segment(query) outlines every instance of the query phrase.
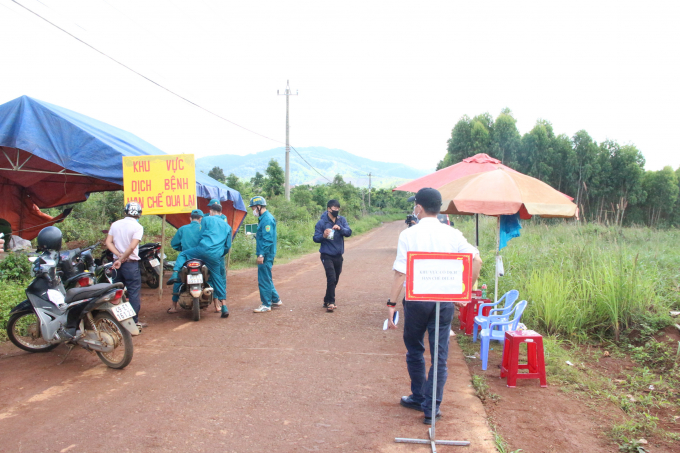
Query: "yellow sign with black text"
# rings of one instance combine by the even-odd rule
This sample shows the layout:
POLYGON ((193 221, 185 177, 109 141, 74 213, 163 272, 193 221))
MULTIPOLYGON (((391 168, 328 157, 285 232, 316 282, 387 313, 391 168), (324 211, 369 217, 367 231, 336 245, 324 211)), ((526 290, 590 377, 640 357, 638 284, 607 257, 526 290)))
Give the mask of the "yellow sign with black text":
POLYGON ((197 208, 195 162, 193 154, 179 154, 181 155, 129 156, 122 157, 123 161, 124 194, 125 202, 136 201, 141 204, 144 215, 150 215, 188 213, 197 208))

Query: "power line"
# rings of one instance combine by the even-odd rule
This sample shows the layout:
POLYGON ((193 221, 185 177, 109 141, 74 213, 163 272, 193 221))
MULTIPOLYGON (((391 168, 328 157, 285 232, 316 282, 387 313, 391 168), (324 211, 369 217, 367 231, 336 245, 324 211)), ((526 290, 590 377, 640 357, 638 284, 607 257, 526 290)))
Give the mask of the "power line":
POLYGON ((333 182, 329 179, 313 166, 305 159, 302 156, 291 144, 291 147, 300 158, 311 168, 315 171, 321 176, 328 181, 332 183, 333 182))
POLYGON ((103 52, 64 29, 62 28, 15 0, 11 0, 11 1, 58 29, 100 54, 120 65, 160 88, 166 91, 192 105, 214 116, 251 133, 283 145, 283 142, 272 138, 249 129, 205 108, 198 104, 165 87, 130 67, 103 52))
MULTIPOLYGON (((143 78, 149 82, 190 104, 212 115, 246 131, 279 144, 285 144, 284 142, 267 136, 247 128, 205 108, 198 104, 164 86, 112 57, 52 22, 15 0, 10 0, 14 3, 63 32, 105 57, 143 78)), ((312 165, 292 146, 291 147, 306 164, 326 180, 333 182, 312 165)), ((109 3, 104 0, 105 3, 109 3)))

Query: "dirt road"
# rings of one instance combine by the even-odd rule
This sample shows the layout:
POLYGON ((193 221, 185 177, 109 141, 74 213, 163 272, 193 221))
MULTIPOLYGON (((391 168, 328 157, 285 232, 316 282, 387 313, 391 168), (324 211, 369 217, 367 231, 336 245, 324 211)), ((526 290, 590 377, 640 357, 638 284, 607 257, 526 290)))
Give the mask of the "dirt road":
MULTIPOLYGON (((61 366, 66 346, 45 354, 26 354, 10 344, 0 345, 0 452, 82 452, 105 451, 255 452, 354 451, 403 452, 430 451, 428 446, 394 444, 394 437, 425 437, 427 428, 420 413, 398 406, 400 396, 410 393, 401 331, 382 331, 398 235, 404 224, 396 221, 347 242, 335 313, 326 313, 322 306, 325 278, 317 252, 273 268, 274 280, 285 305, 265 314, 251 313, 259 303, 256 269, 229 272, 228 300, 231 316, 226 320, 211 312, 204 312, 200 322, 191 322, 189 312, 168 315, 169 293, 159 302, 154 291, 144 290, 141 318, 150 324, 136 340, 133 362, 121 372, 107 368, 93 355, 76 348, 61 366)), ((443 417, 437 424, 437 438, 472 441, 472 447, 442 447, 452 451, 495 452, 482 406, 471 388, 469 373, 457 344, 451 342, 449 379, 442 407, 443 417)))

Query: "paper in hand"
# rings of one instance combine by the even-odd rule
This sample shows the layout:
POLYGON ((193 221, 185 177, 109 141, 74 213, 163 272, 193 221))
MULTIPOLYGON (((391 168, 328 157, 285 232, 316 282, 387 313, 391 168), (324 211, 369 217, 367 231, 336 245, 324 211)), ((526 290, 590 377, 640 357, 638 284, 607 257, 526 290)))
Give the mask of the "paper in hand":
MULTIPOLYGON (((393 323, 396 325, 398 324, 399 318, 399 312, 397 311, 395 311, 393 319, 393 323)), ((387 318, 384 322, 383 326, 383 330, 387 330, 388 328, 388 320, 387 318)))

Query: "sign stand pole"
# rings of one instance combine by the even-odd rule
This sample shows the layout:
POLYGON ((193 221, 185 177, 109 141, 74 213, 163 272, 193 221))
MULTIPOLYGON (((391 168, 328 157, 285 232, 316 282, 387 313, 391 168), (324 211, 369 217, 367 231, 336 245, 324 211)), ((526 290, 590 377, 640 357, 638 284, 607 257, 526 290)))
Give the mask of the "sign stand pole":
POLYGON ((160 260, 160 274, 159 278, 160 282, 159 286, 158 299, 160 301, 163 295, 163 288, 164 266, 164 255, 165 235, 166 217, 165 213, 162 217, 161 241, 160 260))
POLYGON ((434 350, 432 355, 433 369, 432 409, 431 416, 431 426, 428 430, 429 440, 423 439, 399 438, 395 438, 395 442, 400 443, 430 444, 432 453, 436 453, 436 445, 467 446, 471 445, 469 441, 460 441, 436 440, 435 431, 436 414, 437 410, 436 402, 437 390, 438 356, 439 344, 439 331, 440 309, 440 302, 436 302, 436 314, 434 350))

